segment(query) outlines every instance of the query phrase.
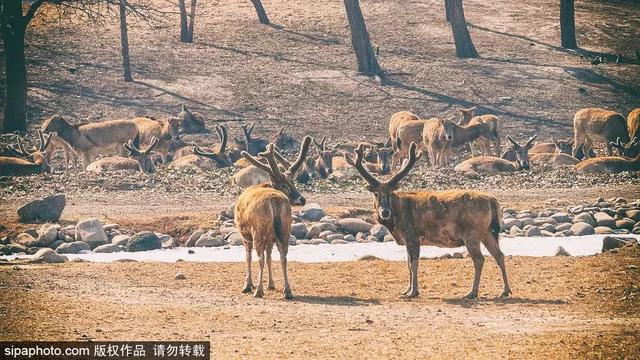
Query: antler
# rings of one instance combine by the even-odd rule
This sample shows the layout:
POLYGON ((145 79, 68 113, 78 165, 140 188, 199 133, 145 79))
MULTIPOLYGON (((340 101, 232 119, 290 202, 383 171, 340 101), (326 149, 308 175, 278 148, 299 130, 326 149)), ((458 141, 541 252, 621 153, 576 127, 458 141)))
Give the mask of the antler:
POLYGON ((398 182, 408 174, 415 164, 418 158, 422 157, 422 152, 417 151, 417 146, 415 142, 411 142, 409 149, 409 158, 404 160, 399 171, 394 174, 386 183, 387 184, 393 187, 397 186, 398 182))
POLYGON ((317 150, 323 151, 325 150, 326 134, 322 139, 320 143, 318 143, 315 139, 315 138, 313 139, 314 145, 319 149, 317 150))
POLYGON ((522 147, 512 138, 510 137, 512 136, 507 135, 506 137, 512 144, 516 149, 522 147))
POLYGON ((525 148, 529 148, 534 140, 536 139, 538 135, 536 134, 534 134, 534 135, 530 137, 527 141, 524 146, 525 148))
POLYGON ((271 175, 275 177, 281 177, 283 176, 277 164, 274 153, 275 151, 275 145, 271 142, 267 147, 267 151, 259 153, 258 157, 266 160, 269 165, 271 169, 271 175))
POLYGON ((347 162, 357 170, 360 174, 371 186, 376 187, 380 186, 380 182, 376 179, 373 176, 363 165, 364 153, 364 143, 361 143, 355 151, 355 160, 353 159, 353 155, 351 155, 346 152, 344 153, 344 157, 347 162))
POLYGON ((51 140, 51 133, 45 134, 41 131, 43 130, 38 130, 38 134, 40 142, 38 149, 40 152, 44 152, 46 148, 48 148, 49 145, 51 140))
POLYGON ((228 137, 228 133, 225 125, 217 125, 216 124, 215 129, 220 139, 221 143, 219 151, 221 153, 225 153, 228 137))
MULTIPOLYGON (((616 148, 622 151, 624 151, 625 147, 625 144, 623 144, 620 142, 621 138, 619 137, 618 136, 615 142, 610 142, 610 144, 611 146, 616 148)), ((629 144, 631 144, 630 142, 629 144)))
MULTIPOLYGON (((300 169, 304 163, 305 159, 307 156, 310 146, 312 139, 310 136, 305 136, 301 144, 300 150, 297 157, 295 162, 289 166, 286 172, 289 176, 294 176, 300 169)), ((277 151, 276 154, 281 155, 277 153, 277 151)))
POLYGON ((21 157, 26 157, 28 154, 25 150, 22 144, 20 136, 16 133, 17 148, 13 145, 8 145, 7 148, 15 155, 21 157))
POLYGON ((151 140, 149 146, 144 151, 140 151, 146 155, 149 154, 158 143, 160 139, 154 136, 151 140))

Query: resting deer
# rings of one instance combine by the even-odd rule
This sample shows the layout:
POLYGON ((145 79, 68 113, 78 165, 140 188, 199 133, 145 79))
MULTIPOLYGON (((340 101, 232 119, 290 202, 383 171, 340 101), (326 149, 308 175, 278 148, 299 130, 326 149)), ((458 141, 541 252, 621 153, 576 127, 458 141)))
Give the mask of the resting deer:
POLYGON ((585 108, 575 113, 574 120, 574 143, 572 155, 579 159, 578 152, 581 147, 585 158, 589 158, 594 141, 604 142, 606 144, 608 157, 612 155, 612 148, 610 143, 614 141, 619 137, 622 142, 626 143, 630 140, 625 119, 621 114, 615 112, 597 108, 585 108))
POLYGON ((540 165, 549 165, 553 167, 558 166, 575 165, 581 161, 577 159, 570 155, 562 153, 537 153, 535 154, 529 155, 529 159, 530 163, 540 165))
POLYGON ((474 175, 480 173, 486 173, 493 174, 503 172, 513 172, 523 170, 529 170, 530 167, 528 151, 531 147, 537 135, 533 135, 523 146, 519 144, 509 136, 506 138, 511 142, 516 155, 516 161, 511 161, 501 158, 490 156, 483 156, 471 158, 464 161, 457 165, 453 170, 474 175))
POLYGON ((215 125, 215 129, 221 144, 219 146, 203 148, 193 142, 191 146, 179 149, 174 155, 174 159, 169 166, 176 169, 191 168, 195 168, 201 170, 211 170, 215 168, 223 168, 231 166, 233 164, 228 154, 227 148, 228 140, 228 133, 225 125, 215 125))
POLYGON ((296 139, 290 134, 284 133, 285 126, 282 126, 276 134, 272 137, 270 142, 275 144, 276 148, 280 151, 284 153, 294 152, 298 149, 300 145, 300 141, 296 139))
POLYGON ((630 138, 639 137, 640 137, 640 108, 636 108, 630 112, 627 118, 627 127, 628 133, 630 138))
POLYGON ((471 154, 472 158, 477 153, 483 155, 492 155, 491 145, 493 144, 495 151, 495 155, 499 156, 501 152, 501 141, 502 133, 501 124, 499 118, 493 115, 486 115, 474 116, 476 107, 468 109, 457 109, 463 116, 457 125, 464 126, 472 125, 482 121, 488 125, 493 135, 491 138, 483 136, 470 143, 471 154))
POLYGON ((619 151, 621 156, 633 158, 640 153, 640 142, 637 136, 631 139, 628 143, 621 142, 620 138, 618 137, 615 142, 610 143, 611 147, 615 148, 619 151))
POLYGON ((123 148, 127 151, 129 158, 115 156, 102 158, 91 163, 85 170, 100 173, 114 171, 138 171, 141 173, 155 173, 156 169, 154 163, 151 159, 151 153, 155 146, 159 143, 159 139, 153 136, 146 150, 141 150, 133 144, 131 140, 124 144, 123 143, 123 148))
POLYGON ((141 144, 150 144, 153 137, 159 140, 155 146, 154 151, 159 153, 163 164, 167 164, 169 149, 172 141, 180 141, 179 129, 182 122, 178 117, 170 117, 165 120, 159 120, 142 117, 138 117, 131 120, 138 126, 141 144))
POLYGON ((193 112, 188 109, 185 104, 181 104, 181 111, 177 117, 181 123, 180 127, 183 133, 206 133, 207 131, 205 124, 204 117, 198 113, 193 112))
POLYGON ((421 245, 433 245, 441 247, 453 247, 466 246, 475 268, 474 278, 471 291, 464 297, 472 299, 478 296, 480 279, 484 261, 480 245, 483 244, 496 261, 501 271, 504 285, 501 297, 507 297, 511 292, 507 277, 504 256, 500 249, 498 240, 501 227, 501 217, 499 204, 495 197, 481 192, 460 190, 436 192, 432 191, 397 191, 398 184, 411 170, 421 155, 417 150, 417 145, 413 142, 409 147, 409 155, 400 168, 389 180, 382 182, 376 179, 363 165, 364 148, 358 148, 354 158, 349 153, 345 155, 368 184, 367 189, 375 195, 374 206, 378 222, 388 228, 398 244, 407 246, 407 262, 410 272, 409 286, 403 295, 411 299, 419 295, 418 278, 418 269, 421 245))
MULTIPOLYGON (((258 254, 260 268, 257 286, 254 293, 254 297, 263 297, 263 279, 265 256, 268 270, 268 290, 276 290, 272 277, 271 254, 274 243, 279 251, 284 281, 284 299, 293 299, 288 279, 287 268, 287 255, 292 219, 291 205, 304 205, 306 201, 296 188, 294 182, 297 171, 301 168, 309 150, 311 138, 307 136, 303 140, 298 156, 295 162, 289 166, 285 172, 281 172, 277 164, 275 148, 273 144, 269 144, 267 151, 259 154, 257 159, 246 152, 242 152, 242 156, 249 160, 253 165, 269 174, 271 182, 250 187, 244 190, 238 199, 235 209, 235 223, 244 239, 247 266, 246 277, 243 293, 250 293, 253 289, 251 269, 252 247, 258 254), (266 159, 268 166, 259 160, 266 159)), ((277 156, 280 160, 284 158, 277 156)))
POLYGON ((138 127, 133 121, 127 120, 113 120, 87 124, 73 125, 67 122, 62 116, 56 114, 44 122, 41 129, 46 132, 54 132, 75 150, 81 154, 83 167, 87 167, 91 161, 93 155, 107 155, 115 152, 124 155, 121 144, 125 143, 132 139, 134 146, 139 147, 140 143, 140 137, 138 127))
MULTIPOLYGON (((389 174, 391 169, 390 166, 390 161, 393 154, 393 150, 389 148, 375 149, 368 149, 363 145, 364 150, 365 148, 363 163, 364 167, 366 167, 368 171, 374 174, 385 175, 389 174), (369 155, 375 161, 368 161, 367 156, 369 155)), ((337 177, 350 178, 357 176, 357 173, 353 171, 354 164, 349 162, 350 158, 340 157, 336 157, 334 160, 334 167, 337 177)))
POLYGON ((328 149, 326 145, 326 136, 323 136, 321 142, 317 142, 314 138, 313 142, 316 148, 317 152, 315 163, 315 167, 317 175, 322 179, 326 179, 333 171, 333 159, 337 152, 335 149, 328 149))
POLYGON ((251 155, 256 155, 261 152, 265 151, 268 142, 264 139, 251 137, 255 126, 255 122, 250 124, 243 124, 241 127, 243 131, 244 139, 234 138, 236 145, 237 149, 248 152, 251 155))
MULTIPOLYGON (((391 116, 389 123, 389 135, 391 146, 395 154, 398 151, 397 146, 397 131, 400 125, 408 121, 415 120, 421 120, 418 116, 407 111, 402 111, 396 113, 391 116)), ((396 166, 393 163, 392 166, 396 166)))
POLYGON ((628 171, 636 171, 640 170, 640 154, 633 158, 629 158, 616 156, 591 158, 583 161, 574 166, 576 170, 581 172, 600 173, 608 173, 613 174, 628 171))
POLYGON ((305 184, 309 183, 313 177, 317 176, 315 168, 315 158, 308 156, 305 159, 304 164, 301 169, 296 176, 296 180, 298 183, 305 184))
POLYGON ((0 174, 3 176, 25 176, 43 173, 52 171, 51 170, 46 158, 46 151, 50 144, 50 136, 45 134, 40 130, 38 130, 39 144, 37 150, 30 152, 26 151, 18 139, 18 149, 10 145, 9 147, 10 151, 20 157, 32 159, 31 161, 16 157, 8 157, 4 156, 0 157, 0 174))

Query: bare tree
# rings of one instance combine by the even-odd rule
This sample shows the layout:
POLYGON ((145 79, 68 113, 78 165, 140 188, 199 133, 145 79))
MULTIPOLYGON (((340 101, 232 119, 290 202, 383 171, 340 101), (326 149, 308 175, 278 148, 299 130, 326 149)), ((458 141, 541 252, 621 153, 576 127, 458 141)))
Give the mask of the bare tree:
POLYGON ((444 0, 445 6, 445 13, 446 21, 449 22, 450 20, 450 14, 449 1, 451 0, 444 0))
POLYGON ((254 6, 258 16, 259 20, 260 23, 265 24, 270 24, 270 22, 263 6, 261 0, 251 0, 254 6))
POLYGON ((196 11, 196 0, 191 0, 191 7, 189 15, 186 8, 185 0, 179 0, 180 17, 181 23, 180 41, 185 43, 189 43, 193 42, 194 23, 195 19, 196 11))
POLYGON ((577 45, 575 31, 575 23, 574 4, 574 0, 560 0, 560 17, 561 39, 561 47, 571 49, 576 49, 577 45))
POLYGON ((462 0, 448 0, 449 14, 456 50, 457 57, 462 58, 477 58, 479 55, 476 50, 468 30, 464 14, 462 0))
POLYGON ((120 34, 121 38, 121 45, 122 59, 123 73, 125 82, 133 82, 133 78, 131 73, 131 69, 129 51, 128 33, 127 24, 126 4, 126 0, 120 0, 119 5, 120 34))
POLYGON ((351 35, 352 44, 356 55, 358 66, 358 72, 373 75, 380 75, 382 72, 371 45, 369 36, 359 3, 359 0, 344 0, 345 7, 351 35))

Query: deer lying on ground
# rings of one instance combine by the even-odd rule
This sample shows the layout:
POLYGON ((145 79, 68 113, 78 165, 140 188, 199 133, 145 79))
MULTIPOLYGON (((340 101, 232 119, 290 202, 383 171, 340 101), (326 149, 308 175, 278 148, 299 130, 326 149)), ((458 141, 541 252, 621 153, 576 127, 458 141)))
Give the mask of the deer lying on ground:
POLYGON ((499 157, 501 150, 501 143, 502 131, 499 118, 493 115, 486 115, 474 116, 476 107, 468 109, 457 109, 463 116, 457 125, 464 126, 472 125, 482 121, 488 125, 493 135, 491 138, 485 137, 481 137, 470 143, 471 155, 473 158, 477 154, 485 156, 494 154, 499 157), (491 148, 493 144, 495 151, 493 154, 491 148))
POLYGON ((627 118, 627 127, 628 133, 630 138, 639 137, 640 137, 640 108, 636 108, 630 112, 627 118))
POLYGON ((180 141, 180 136, 179 131, 182 120, 176 117, 170 117, 165 120, 159 120, 142 117, 138 117, 131 120, 138 126, 141 144, 150 144, 152 138, 160 139, 154 147, 154 151, 159 153, 163 164, 168 162, 167 158, 170 146, 172 141, 180 141))
MULTIPOLYGON (((530 148, 528 152, 530 158, 538 154, 546 154, 535 158, 537 162, 544 162, 546 158, 551 163, 558 165, 567 165, 573 163, 575 159, 583 158, 582 149, 578 149, 576 157, 571 156, 572 152, 573 140, 571 137, 566 139, 556 140, 552 142, 541 143, 537 143, 530 148), (551 157, 550 154, 558 155, 563 154, 569 156, 559 156, 555 158, 551 157)), ((513 161, 517 161, 515 150, 510 146, 501 156, 502 159, 513 161)), ((595 153, 591 149, 591 157, 595 157, 595 153)))
MULTIPOLYGON (((389 135, 391 146, 395 153, 398 151, 396 143, 397 141, 397 131, 400 125, 407 121, 416 120, 421 120, 418 116, 407 111, 401 111, 392 115, 389 121, 389 135)), ((348 149, 343 149, 346 151, 352 151, 354 150, 348 149)))
POLYGON ((618 137, 615 142, 610 143, 611 147, 618 149, 620 156, 633 158, 640 153, 640 142, 638 137, 634 136, 628 143, 621 142, 620 138, 618 137))
POLYGON ((39 144, 38 148, 34 151, 28 153, 21 144, 16 148, 10 145, 9 147, 10 151, 20 157, 8 157, 4 156, 0 157, 0 174, 3 176, 25 176, 49 172, 51 170, 46 158, 46 151, 50 144, 50 136, 45 134, 40 130, 38 130, 39 144), (22 158, 28 158, 33 160, 31 161, 22 158))
POLYGON ((312 178, 317 176, 315 168, 315 160, 313 157, 307 156, 305 159, 304 163, 296 177, 296 182, 303 184, 308 184, 312 178))
POLYGON ((228 154, 227 148, 228 140, 228 133, 225 125, 215 125, 215 129, 221 144, 219 145, 203 148, 194 143, 191 146, 179 149, 174 155, 174 159, 169 166, 175 169, 182 169, 186 168, 195 169, 206 171, 212 170, 216 168, 223 168, 231 166, 233 164, 228 154))
POLYGON ((290 134, 284 132, 286 126, 282 126, 276 134, 271 138, 270 142, 275 144, 276 148, 280 151, 284 153, 288 153, 295 152, 300 146, 300 141, 296 139, 290 134))
POLYGON ((313 142, 316 148, 317 154, 315 162, 315 166, 316 174, 322 179, 326 179, 333 171, 333 159, 337 152, 335 149, 329 149, 326 145, 326 136, 323 136, 321 142, 317 142, 314 138, 313 142))
POLYGON ((77 125, 73 125, 69 123, 59 115, 55 114, 43 123, 42 127, 43 131, 50 132, 56 132, 58 136, 62 139, 81 155, 84 169, 88 166, 91 161, 93 155, 103 155, 110 154, 115 152, 124 155, 124 151, 120 145, 133 139, 132 143, 135 147, 139 147, 140 143, 140 137, 138 127, 133 121, 127 120, 113 120, 87 124, 77 125))
POLYGON ((457 165, 454 169, 456 171, 463 172, 468 174, 475 175, 482 173, 494 174, 502 172, 513 172, 523 170, 529 170, 530 167, 528 151, 531 147, 537 135, 533 135, 523 146, 519 144, 509 136, 506 138, 511 142, 516 155, 516 161, 511 161, 501 158, 490 156, 483 156, 471 158, 464 161, 457 165))
POLYGON ((253 289, 253 284, 251 272, 252 247, 258 254, 260 268, 257 286, 254 293, 254 297, 263 297, 263 277, 265 261, 265 254, 268 272, 268 290, 276 290, 272 277, 271 254, 274 243, 279 251, 284 280, 284 286, 283 291, 285 300, 293 298, 288 279, 287 268, 287 255, 292 219, 291 205, 304 205, 307 201, 297 190, 293 181, 297 172, 302 166, 309 149, 311 138, 307 136, 303 141, 296 161, 288 167, 284 173, 280 171, 276 158, 274 145, 270 144, 266 152, 260 153, 256 159, 245 151, 241 154, 254 165, 269 174, 271 182, 250 187, 244 190, 238 199, 235 209, 235 223, 243 237, 246 254, 247 273, 243 293, 250 293, 253 289), (266 159, 268 166, 259 160, 266 159))
MULTIPOLYGON (((389 174, 391 169, 390 164, 393 150, 389 148, 375 149, 368 149, 367 151, 365 144, 362 144, 364 151, 363 166, 370 172, 374 174, 385 175, 389 174), (376 161, 367 161, 367 155, 368 153, 376 161)), ((333 158, 334 176, 338 178, 353 178, 358 176, 357 170, 356 172, 354 168, 354 164, 349 162, 350 158, 342 156, 333 158)))
POLYGON ((183 133, 206 133, 207 131, 205 124, 204 117, 198 113, 193 112, 188 109, 185 104, 181 104, 181 111, 177 117, 180 122, 180 128, 183 133))
POLYGON ((501 217, 499 204, 495 197, 483 192, 459 190, 438 192, 430 191, 397 191, 398 184, 412 169, 421 153, 417 153, 417 146, 414 142, 409 147, 409 155, 400 168, 389 180, 382 182, 376 179, 363 165, 363 147, 356 150, 355 158, 349 154, 345 155, 368 184, 367 189, 375 195, 374 206, 378 222, 388 228, 398 244, 407 246, 407 262, 410 272, 409 286, 402 296, 412 298, 419 295, 418 278, 418 269, 421 245, 433 245, 441 247, 453 247, 466 246, 475 268, 474 278, 471 291, 464 297, 472 299, 478 296, 480 279, 484 261, 480 245, 483 244, 496 261, 501 271, 504 285, 501 297, 508 297, 511 292, 507 277, 504 255, 500 249, 498 240, 501 227, 501 217))
POLYGON ((570 155, 562 153, 537 153, 535 154, 529 155, 529 160, 532 164, 543 165, 549 165, 553 167, 558 166, 575 165, 581 161, 577 159, 570 155))
POLYGON ((239 154, 243 151, 245 151, 254 156, 261 152, 265 151, 268 142, 264 139, 251 137, 255 126, 255 122, 250 124, 243 124, 241 127, 243 131, 244 138, 234 138, 235 146, 233 150, 233 154, 234 155, 230 154, 232 161, 236 161, 240 158, 239 154))
POLYGON ((396 131, 396 145, 394 149, 394 153, 391 168, 394 169, 408 156, 409 145, 413 142, 420 144, 421 149, 423 146, 423 131, 425 124, 428 120, 420 120, 406 120, 399 124, 396 131))
POLYGON ((599 173, 608 173, 613 174, 628 171, 636 171, 640 170, 640 154, 633 158, 614 156, 600 157, 587 159, 575 165, 575 169, 580 172, 599 173))
POLYGON ((124 144, 123 147, 127 152, 129 157, 127 158, 118 156, 114 156, 102 158, 91 163, 85 170, 99 173, 115 171, 138 171, 141 173, 155 173, 156 171, 155 165, 151 159, 151 152, 158 143, 160 139, 153 137, 150 142, 149 146, 145 150, 141 150, 136 147, 131 140, 124 144))
POLYGON ((621 114, 615 112, 597 108, 585 108, 575 113, 574 120, 574 143, 572 155, 578 159, 578 151, 581 147, 586 159, 590 158, 590 153, 594 141, 605 142, 607 149, 607 155, 611 157, 612 151, 611 142, 615 141, 618 137, 626 144, 629 140, 629 136, 625 119, 621 114))

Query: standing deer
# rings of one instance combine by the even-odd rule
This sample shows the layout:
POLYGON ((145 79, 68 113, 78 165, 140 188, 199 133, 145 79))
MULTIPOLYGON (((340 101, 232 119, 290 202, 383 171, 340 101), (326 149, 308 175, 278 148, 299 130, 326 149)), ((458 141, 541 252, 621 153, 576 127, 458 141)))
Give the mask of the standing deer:
POLYGON ((375 195, 374 206, 378 222, 388 228, 398 244, 407 246, 407 263, 410 273, 409 287, 401 294, 409 299, 419 295, 418 280, 418 269, 421 245, 433 245, 443 247, 453 247, 466 246, 475 268, 474 278, 471 290, 465 297, 471 299, 478 298, 479 284, 484 261, 480 245, 483 244, 496 261, 501 271, 504 285, 501 297, 508 297, 511 292, 507 277, 504 256, 499 246, 500 221, 501 217, 499 205, 495 197, 483 192, 460 190, 436 192, 432 191, 412 191, 406 192, 397 190, 400 180, 408 174, 421 154, 417 152, 417 145, 413 142, 409 148, 409 156, 403 163, 400 169, 388 181, 380 182, 362 165, 364 149, 361 147, 356 150, 355 159, 349 153, 345 155, 368 184, 367 189, 375 195))
POLYGON ((46 158, 46 151, 50 144, 50 135, 46 135, 40 130, 38 130, 39 144, 38 149, 32 152, 27 152, 18 139, 18 148, 10 145, 9 150, 16 155, 20 157, 32 159, 31 161, 16 157, 8 157, 4 156, 0 157, 0 174, 3 176, 25 176, 49 172, 51 170, 46 158))
POLYGON ((509 136, 506 137, 512 144, 516 157, 516 161, 510 161, 503 158, 499 158, 491 156, 483 156, 471 158, 464 161, 457 165, 453 170, 474 175, 481 173, 485 173, 494 174, 502 172, 512 172, 530 169, 529 156, 528 150, 532 147, 532 143, 538 135, 534 135, 523 145, 519 144, 509 136))
POLYGON ((499 156, 501 152, 501 141, 502 133, 501 124, 499 118, 494 115, 486 115, 474 116, 476 107, 468 109, 457 109, 463 115, 458 125, 462 126, 472 125, 482 121, 488 125, 493 135, 491 138, 485 137, 484 136, 470 143, 471 154, 473 158, 477 153, 484 156, 493 154, 491 149, 492 143, 495 149, 495 155, 499 156))
POLYGON ((280 171, 276 158, 284 159, 277 155, 273 144, 269 144, 267 151, 259 154, 257 159, 246 152, 242 152, 242 156, 248 160, 255 166, 269 174, 271 182, 250 187, 244 190, 238 199, 235 209, 235 223, 243 237, 246 254, 246 278, 243 293, 250 293, 253 289, 253 285, 251 272, 252 248, 255 248, 258 255, 260 268, 257 286, 254 293, 254 297, 262 297, 264 293, 263 288, 263 277, 265 261, 265 253, 268 272, 268 290, 276 290, 272 276, 271 255, 274 242, 279 252, 284 276, 284 299, 293 299, 288 279, 287 268, 287 255, 292 219, 291 205, 304 205, 306 201, 296 188, 294 182, 297 171, 301 168, 309 150, 311 138, 307 136, 303 140, 297 159, 284 173, 280 171), (269 164, 262 163, 260 159, 264 159, 269 164))
POLYGON ((621 114, 615 112, 597 108, 587 108, 577 111, 574 117, 574 143, 572 155, 579 159, 578 152, 581 147, 585 158, 589 159, 594 141, 604 142, 606 144, 608 157, 612 155, 612 148, 610 143, 614 141, 619 137, 622 142, 626 143, 630 140, 625 119, 621 114))
POLYGON ((166 164, 170 146, 173 141, 179 141, 180 139, 179 129, 182 122, 178 117, 170 117, 167 119, 159 120, 142 117, 138 117, 131 120, 138 126, 141 144, 150 144, 153 137, 159 140, 155 143, 154 151, 159 153, 163 164, 166 164))
POLYGON ((640 137, 640 108, 636 108, 630 112, 627 118, 627 127, 628 133, 630 138, 639 137, 640 137))
MULTIPOLYGON (((402 111, 396 113, 391 116, 389 123, 389 135, 391 146, 395 154, 398 151, 397 146, 397 131, 400 125, 408 121, 415 120, 421 120, 418 116, 407 111, 402 111)), ((392 164, 393 167, 395 164, 392 164)))

